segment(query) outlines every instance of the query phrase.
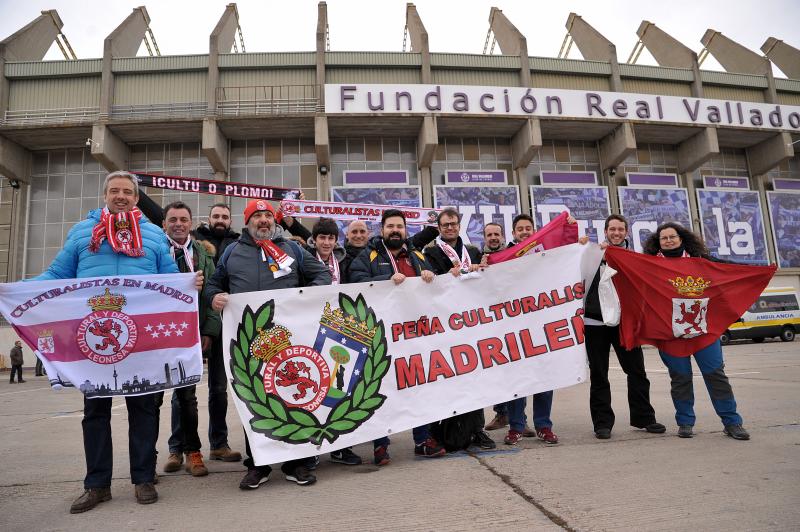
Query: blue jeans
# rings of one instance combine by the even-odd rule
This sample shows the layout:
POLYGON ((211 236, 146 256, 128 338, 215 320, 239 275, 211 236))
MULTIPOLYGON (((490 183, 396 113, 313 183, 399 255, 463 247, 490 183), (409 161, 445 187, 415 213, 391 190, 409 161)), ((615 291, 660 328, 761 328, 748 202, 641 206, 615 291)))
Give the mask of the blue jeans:
MULTIPOLYGON (((736 404, 732 389, 727 377, 724 372, 724 364, 721 345, 719 339, 709 346, 693 354, 696 363, 700 370, 714 408, 725 426, 733 424, 742 424, 742 419, 736 410, 736 404)), ((676 357, 662 351, 658 351, 669 372, 671 380, 671 394, 676 413, 676 421, 678 425, 694 426, 696 418, 694 411, 694 399, 691 362, 689 357, 676 357)))
MULTIPOLYGON (((533 395, 533 416, 534 426, 536 429, 551 428, 553 424, 550 417, 553 399, 553 391, 548 391, 533 395)), ((522 397, 505 403, 505 407, 509 417, 509 424, 511 429, 522 432, 527 422, 527 417, 525 413, 525 409, 527 401, 527 397, 522 397)))

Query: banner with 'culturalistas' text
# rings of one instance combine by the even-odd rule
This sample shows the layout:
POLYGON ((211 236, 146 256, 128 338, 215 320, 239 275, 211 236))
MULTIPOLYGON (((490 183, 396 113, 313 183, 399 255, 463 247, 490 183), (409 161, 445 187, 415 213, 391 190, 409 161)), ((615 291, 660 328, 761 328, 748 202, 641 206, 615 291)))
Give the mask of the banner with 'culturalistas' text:
POLYGON ((332 451, 519 397, 581 383, 588 378, 582 318, 584 279, 595 274, 602 254, 598 246, 573 244, 488 267, 477 278, 461 279, 448 274, 436 277, 430 285, 415 277, 396 285, 391 281, 232 294, 223 316, 223 342, 235 405, 243 423, 257 464, 268 464, 332 451))

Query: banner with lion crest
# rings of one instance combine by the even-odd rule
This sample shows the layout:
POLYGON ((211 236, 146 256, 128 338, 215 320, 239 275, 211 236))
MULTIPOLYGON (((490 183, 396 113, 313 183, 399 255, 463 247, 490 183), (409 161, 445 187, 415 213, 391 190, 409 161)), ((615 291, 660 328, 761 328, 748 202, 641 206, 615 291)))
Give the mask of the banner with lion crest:
POLYGON ((267 464, 324 453, 401 432, 420 425, 523 396, 582 383, 588 378, 582 319, 584 279, 595 274, 602 254, 598 246, 574 244, 489 267, 476 278, 458 279, 449 274, 436 277, 430 285, 415 277, 396 286, 392 281, 232 294, 223 315, 223 338, 226 354, 226 368, 232 387, 235 405, 248 435, 256 464, 267 464))
POLYGON ((148 275, 49 280, 0 284, 0 311, 21 338, 41 360, 53 388, 76 387, 88 398, 143 395, 198 383, 201 379, 203 368, 198 321, 198 293, 194 286, 194 274, 148 275))

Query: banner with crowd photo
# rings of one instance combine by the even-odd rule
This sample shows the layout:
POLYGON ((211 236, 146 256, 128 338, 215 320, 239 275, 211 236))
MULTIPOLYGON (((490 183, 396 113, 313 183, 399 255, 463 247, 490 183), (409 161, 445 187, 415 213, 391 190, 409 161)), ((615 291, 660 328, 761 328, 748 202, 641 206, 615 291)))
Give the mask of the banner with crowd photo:
POLYGON ((578 221, 578 232, 580 237, 588 235, 592 242, 601 242, 604 238, 604 228, 605 220, 610 213, 609 195, 608 188, 604 186, 587 186, 575 187, 561 186, 557 187, 532 185, 530 191, 533 215, 537 228, 541 228, 562 212, 566 210, 578 221))
POLYGON ((223 346, 235 406, 244 426, 256 464, 269 464, 328 452, 391 435, 438 420, 516 398, 585 382, 588 377, 582 318, 584 279, 594 274, 602 256, 599 246, 572 244, 491 266, 474 278, 461 280, 449 275, 438 276, 429 284, 413 277, 396 286, 392 281, 232 294, 223 316, 223 346))
POLYGON ((485 225, 492 222, 500 224, 503 228, 506 241, 511 241, 512 224, 513 218, 520 212, 519 195, 518 186, 489 185, 477 186, 467 185, 434 185, 434 204, 436 208, 441 209, 453 207, 461 214, 461 237, 464 242, 482 249, 483 245, 483 232, 485 225))
POLYGON ((711 255, 721 259, 753 265, 765 265, 769 262, 763 216, 758 191, 730 190, 697 189, 698 208, 700 212, 703 237, 711 255))
POLYGON ((785 192, 767 191, 767 201, 770 214, 774 242, 779 268, 800 267, 800 192, 785 192))
POLYGON ((194 274, 165 274, 161 275, 121 276, 22 282, 0 284, 0 312, 41 361, 54 388, 76 387, 88 398, 143 395, 194 384, 201 380, 203 367, 198 320, 197 293, 194 274))
MULTIPOLYGON (((351 186, 345 187, 332 187, 332 200, 335 202, 357 204, 382 205, 389 205, 401 208, 422 208, 421 191, 419 186, 376 186, 367 188, 351 186)), ((367 227, 371 235, 380 235, 380 215, 376 221, 366 221, 367 227)), ((345 237, 345 230, 350 221, 336 221, 340 229, 339 236, 340 244, 344 245, 345 237)), ((407 227, 408 236, 414 235, 422 229, 424 225, 410 223, 407 227)))
POLYGON ((628 240, 633 243, 633 249, 638 252, 642 251, 644 242, 659 225, 666 222, 676 222, 692 231, 688 191, 684 188, 668 188, 660 189, 644 187, 620 186, 618 190, 621 212, 628 220, 629 228, 628 240))

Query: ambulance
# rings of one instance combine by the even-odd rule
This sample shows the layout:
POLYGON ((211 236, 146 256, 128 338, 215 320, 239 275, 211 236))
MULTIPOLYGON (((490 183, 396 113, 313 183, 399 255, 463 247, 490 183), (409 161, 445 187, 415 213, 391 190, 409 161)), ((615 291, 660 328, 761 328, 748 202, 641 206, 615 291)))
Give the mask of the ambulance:
POLYGON ((796 333, 800 331, 800 308, 797 291, 790 287, 768 288, 761 294, 756 302, 744 313, 742 317, 730 326, 719 339, 724 346, 732 340, 741 339, 751 339, 756 343, 760 343, 766 338, 779 337, 782 341, 789 342, 793 341, 796 333))

